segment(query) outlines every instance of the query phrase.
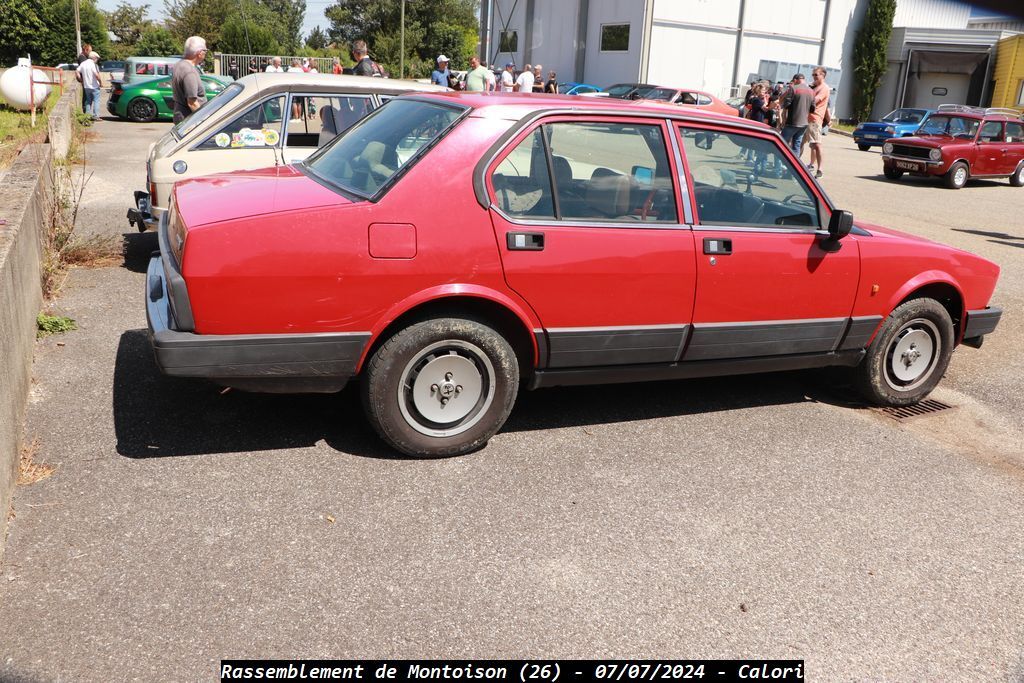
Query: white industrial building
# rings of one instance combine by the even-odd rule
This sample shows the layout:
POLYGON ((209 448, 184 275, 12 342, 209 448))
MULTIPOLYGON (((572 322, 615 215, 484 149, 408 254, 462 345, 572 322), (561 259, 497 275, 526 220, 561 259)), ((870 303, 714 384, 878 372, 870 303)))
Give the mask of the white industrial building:
MULTIPOLYGON (((732 96, 754 75, 775 80, 787 80, 797 71, 808 73, 813 65, 823 65, 830 71, 829 82, 837 88, 833 104, 839 117, 850 116, 853 44, 869 2, 861 0, 482 0, 481 48, 490 63, 542 64, 545 72, 557 71, 559 81, 576 81, 604 87, 619 82, 638 82, 702 89, 722 97, 732 96)), ((945 102, 984 104, 996 41, 1012 33, 1008 26, 970 28, 970 6, 953 0, 899 0, 889 52, 890 67, 877 100, 876 110, 888 111, 896 105, 923 106, 937 99, 945 102)))

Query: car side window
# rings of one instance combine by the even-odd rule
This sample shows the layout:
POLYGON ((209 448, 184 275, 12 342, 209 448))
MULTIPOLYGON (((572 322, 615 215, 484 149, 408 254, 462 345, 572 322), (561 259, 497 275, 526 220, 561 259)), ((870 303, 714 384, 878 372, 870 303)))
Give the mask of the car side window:
POLYGON ((259 102, 219 129, 200 144, 196 149, 245 148, 274 147, 280 145, 281 123, 285 113, 285 95, 280 95, 259 102))
POLYGON ((371 99, 367 96, 347 96, 335 97, 306 95, 293 95, 285 135, 285 144, 290 147, 303 147, 318 148, 366 116, 374 108, 371 99))
POLYGON ((817 229, 821 226, 817 199, 800 174, 792 166, 780 143, 774 139, 742 134, 681 127, 682 142, 693 184, 692 192, 698 209, 698 220, 701 225, 778 227, 783 226, 817 229))
POLYGON ((509 216, 554 219, 551 181, 546 160, 541 130, 538 128, 509 152, 491 175, 491 181, 497 206, 509 216))
POLYGON ((1024 125, 1017 123, 1006 123, 1006 137, 1005 141, 1008 143, 1020 143, 1024 142, 1024 125))
POLYGON ((542 126, 548 138, 556 197, 555 208, 560 219, 581 219, 603 221, 676 223, 677 215, 672 174, 661 126, 645 124, 592 122, 556 122, 542 126))
POLYGON ((988 121, 983 124, 979 136, 979 141, 984 142, 1002 142, 1002 123, 998 121, 988 121))

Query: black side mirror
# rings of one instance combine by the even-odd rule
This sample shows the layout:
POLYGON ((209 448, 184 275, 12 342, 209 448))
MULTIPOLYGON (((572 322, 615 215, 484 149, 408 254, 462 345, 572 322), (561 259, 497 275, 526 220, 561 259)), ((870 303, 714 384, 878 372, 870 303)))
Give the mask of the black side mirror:
POLYGON ((851 212, 843 210, 836 210, 832 212, 828 227, 828 237, 821 242, 821 248, 828 252, 838 251, 841 247, 840 240, 845 237, 850 233, 853 226, 853 216, 851 212))

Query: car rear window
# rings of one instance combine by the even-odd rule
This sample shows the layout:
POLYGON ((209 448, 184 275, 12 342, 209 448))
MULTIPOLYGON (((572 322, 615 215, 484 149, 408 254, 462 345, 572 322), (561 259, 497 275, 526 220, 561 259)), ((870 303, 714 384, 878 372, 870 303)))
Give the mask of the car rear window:
POLYGON ((306 161, 304 167, 314 175, 331 184, 363 198, 370 198, 384 191, 387 185, 424 153, 459 119, 466 108, 417 100, 395 99, 380 108, 339 136, 306 161))

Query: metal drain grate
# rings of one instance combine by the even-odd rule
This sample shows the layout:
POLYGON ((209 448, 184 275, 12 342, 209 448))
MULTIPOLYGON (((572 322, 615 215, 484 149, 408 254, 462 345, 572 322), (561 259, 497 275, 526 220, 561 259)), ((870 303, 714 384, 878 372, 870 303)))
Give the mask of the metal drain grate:
POLYGON ((881 408, 880 412, 898 421, 906 421, 915 418, 931 415, 936 413, 954 408, 954 406, 949 405, 937 400, 932 399, 928 399, 917 404, 899 407, 891 407, 881 408))

